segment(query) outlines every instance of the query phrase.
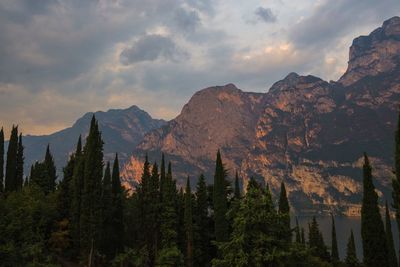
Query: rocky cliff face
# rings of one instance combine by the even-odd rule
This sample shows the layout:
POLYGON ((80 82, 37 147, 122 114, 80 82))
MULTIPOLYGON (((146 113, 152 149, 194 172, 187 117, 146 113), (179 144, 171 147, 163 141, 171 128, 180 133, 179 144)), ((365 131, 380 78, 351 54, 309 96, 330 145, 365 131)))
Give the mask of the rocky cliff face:
MULTIPOLYGON (((132 148, 142 141, 144 135, 150 131, 158 128, 165 124, 165 121, 153 119, 150 115, 136 106, 133 106, 127 109, 112 109, 106 112, 98 111, 95 115, 99 123, 105 143, 104 150, 106 160, 112 160, 117 151, 122 162, 129 158, 132 148)), ((56 164, 60 173, 65 165, 69 155, 75 148, 79 135, 85 138, 88 133, 90 121, 93 113, 88 113, 76 121, 73 126, 50 135, 38 136, 24 136, 23 140, 25 149, 25 173, 29 173, 28 171, 32 163, 43 159, 47 144, 50 144, 52 152, 54 156, 56 164)))
POLYGON ((207 88, 196 93, 184 108, 179 116, 162 127, 145 135, 143 141, 137 145, 131 158, 122 171, 126 186, 132 186, 140 179, 141 163, 145 152, 153 160, 159 159, 161 151, 165 153, 168 160, 172 160, 176 177, 182 181, 188 174, 195 180, 200 173, 205 173, 211 182, 217 148, 221 149, 226 164, 232 178, 235 171, 239 172, 245 185, 251 176, 270 184, 273 191, 277 192, 281 181, 285 181, 290 192, 291 203, 296 209, 304 212, 308 209, 318 207, 322 210, 333 209, 344 212, 358 210, 354 203, 359 203, 361 195, 361 156, 364 151, 368 152, 372 159, 379 192, 390 197, 391 166, 393 161, 393 137, 400 100, 400 18, 395 16, 369 35, 355 39, 350 49, 350 57, 348 69, 339 81, 329 83, 313 76, 302 76, 292 73, 282 80, 274 84, 266 94, 260 94, 243 92, 231 84, 225 86, 207 88))

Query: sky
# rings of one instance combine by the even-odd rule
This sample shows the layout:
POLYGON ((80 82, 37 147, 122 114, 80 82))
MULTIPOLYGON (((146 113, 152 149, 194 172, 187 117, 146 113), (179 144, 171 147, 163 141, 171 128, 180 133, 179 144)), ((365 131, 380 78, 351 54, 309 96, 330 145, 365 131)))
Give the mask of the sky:
POLYGON ((244 91, 267 92, 270 86, 292 71, 302 75, 312 74, 327 80, 337 80, 347 68, 348 50, 355 37, 368 34, 392 16, 400 15, 400 2, 396 0, 295 0, 269 0, 265 1, 245 0, 20 0, 0 0, 0 125, 4 126, 7 133, 14 122, 24 134, 47 134, 71 126, 73 122, 86 112, 137 105, 156 118, 171 119, 178 115, 182 107, 196 91, 211 86, 233 83, 244 91))

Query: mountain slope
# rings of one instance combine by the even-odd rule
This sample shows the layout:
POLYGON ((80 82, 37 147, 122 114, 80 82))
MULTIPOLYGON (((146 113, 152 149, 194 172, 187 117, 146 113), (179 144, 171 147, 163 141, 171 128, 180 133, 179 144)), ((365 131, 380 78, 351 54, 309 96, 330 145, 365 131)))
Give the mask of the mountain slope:
POLYGON ((217 148, 221 149, 226 164, 232 177, 235 170, 242 174, 244 185, 251 175, 270 184, 272 190, 277 191, 282 180, 287 183, 292 203, 298 210, 304 211, 317 205, 323 210, 334 208, 347 213, 357 212, 358 207, 353 204, 359 202, 361 195, 361 183, 360 158, 363 151, 367 151, 373 160, 378 189, 385 195, 390 196, 390 184, 393 144, 393 136, 397 115, 397 107, 400 102, 400 18, 395 16, 369 35, 356 38, 351 46, 349 66, 345 74, 336 82, 329 83, 313 76, 300 76, 294 73, 289 74, 285 79, 274 84, 266 94, 245 93, 231 84, 225 86, 208 88, 197 92, 184 108, 179 116, 161 128, 146 134, 142 142, 137 145, 130 160, 125 166, 122 172, 126 184, 132 186, 140 179, 141 163, 144 153, 148 153, 152 160, 158 159, 162 150, 173 163, 177 177, 181 181, 189 174, 194 180, 202 172, 212 181, 213 163, 217 148))
MULTIPOLYGON (((145 133, 160 127, 165 124, 165 121, 153 119, 150 115, 136 106, 125 109, 112 109, 105 112, 99 111, 94 113, 99 123, 103 138, 105 142, 104 151, 106 160, 112 160, 114 153, 118 152, 123 163, 131 153, 131 149, 137 145, 142 140, 145 133)), ((36 136, 24 136, 23 140, 25 149, 24 153, 25 157, 25 169, 28 170, 32 163, 43 158, 47 144, 50 144, 51 150, 55 158, 56 165, 60 172, 66 163, 68 156, 75 148, 79 135, 82 135, 83 142, 87 135, 91 118, 93 113, 86 113, 83 117, 79 119, 70 127, 50 135, 36 136)))

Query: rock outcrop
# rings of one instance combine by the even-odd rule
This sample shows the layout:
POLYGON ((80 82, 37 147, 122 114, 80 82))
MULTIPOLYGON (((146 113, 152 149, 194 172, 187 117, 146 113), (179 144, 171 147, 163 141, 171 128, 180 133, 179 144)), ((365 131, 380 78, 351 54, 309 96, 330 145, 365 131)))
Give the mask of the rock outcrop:
POLYGON ((355 212, 361 196, 361 156, 364 151, 368 152, 373 162, 377 188, 380 194, 390 195, 391 167, 393 163, 393 137, 400 100, 400 17, 393 17, 368 36, 363 36, 355 39, 350 49, 350 57, 348 69, 338 82, 329 83, 313 76, 300 76, 294 72, 272 86, 268 92, 263 94, 243 92, 231 84, 218 87, 211 87, 197 92, 183 109, 179 116, 162 127, 149 132, 136 147, 130 160, 122 171, 126 186, 134 186, 140 178, 142 158, 146 152, 152 160, 158 160, 162 151, 173 164, 175 176, 180 182, 188 175, 194 179, 202 172, 212 181, 215 155, 218 148, 221 149, 224 160, 232 178, 235 171, 240 172, 244 186, 251 175, 268 184, 276 193, 282 180, 287 184, 292 205, 299 211, 314 210, 317 206, 321 211, 333 209, 345 213, 355 212))

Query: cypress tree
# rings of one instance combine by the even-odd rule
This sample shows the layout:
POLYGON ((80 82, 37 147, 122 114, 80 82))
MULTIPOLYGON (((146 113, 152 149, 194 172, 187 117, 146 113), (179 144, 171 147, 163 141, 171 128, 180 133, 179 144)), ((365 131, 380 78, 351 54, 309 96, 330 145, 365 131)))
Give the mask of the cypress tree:
POLYGON ((290 220, 290 216, 289 211, 290 213, 290 208, 288 200, 285 185, 282 181, 281 186, 281 188, 278 206, 278 211, 282 216, 281 215, 281 220, 283 225, 283 229, 282 238, 288 242, 291 242, 292 235, 291 232, 290 220))
POLYGON ((353 232, 353 230, 351 230, 351 233, 349 239, 348 239, 346 256, 345 261, 347 267, 356 267, 360 266, 359 262, 357 258, 356 249, 353 232))
POLYGON ((3 128, 1 128, 0 133, 0 195, 4 190, 4 132, 3 128))
POLYGON ((209 208, 207 187, 204 175, 202 173, 198 180, 196 188, 196 199, 194 207, 194 229, 195 233, 194 238, 195 247, 194 256, 195 266, 207 266, 210 261, 210 252, 211 241, 210 243, 212 233, 210 233, 210 219, 208 216, 208 210, 209 208))
POLYGON ((46 172, 45 181, 46 186, 44 190, 47 193, 53 192, 55 189, 57 176, 56 175, 56 169, 53 157, 50 151, 50 146, 48 145, 46 149, 45 159, 44 160, 44 164, 46 172))
POLYGON ((303 226, 301 229, 301 244, 304 245, 306 244, 305 237, 305 232, 303 226))
POLYGON ((83 186, 81 204, 80 229, 81 243, 81 255, 88 257, 89 266, 91 265, 98 250, 99 228, 101 224, 101 204, 103 164, 103 143, 95 116, 93 115, 90 126, 89 134, 86 140, 86 143, 83 150, 84 169, 83 170, 83 186))
POLYGON ((9 142, 7 153, 6 167, 5 176, 5 191, 7 192, 16 191, 17 189, 16 176, 17 166, 17 162, 18 140, 18 126, 13 126, 12 129, 10 137, 9 142))
MULTIPOLYGON (((161 204, 160 221, 162 222, 160 226, 160 249, 159 249, 156 262, 157 266, 181 266, 183 261, 183 257, 181 252, 178 248, 178 235, 177 231, 178 227, 178 217, 176 207, 177 194, 176 185, 175 181, 172 179, 172 175, 171 162, 168 165, 168 171, 165 178, 164 191, 161 204)), ((181 229, 182 227, 178 228, 181 229)))
POLYGON ((15 182, 16 190, 21 190, 23 185, 24 177, 23 179, 24 169, 23 171, 24 165, 24 148, 22 142, 22 134, 19 135, 18 143, 17 154, 16 169, 16 173, 15 182))
POLYGON ((228 208, 227 203, 227 194, 226 183, 227 185, 226 179, 227 173, 222 162, 221 157, 220 151, 218 150, 217 154, 214 180, 213 195, 214 214, 215 234, 216 241, 219 242, 226 241, 228 238, 228 231, 229 227, 227 217, 227 212, 228 208))
POLYGON ((398 267, 397 258, 396 254, 395 249, 392 231, 391 226, 391 220, 387 201, 386 200, 385 207, 385 217, 386 239, 388 256, 388 260, 389 264, 388 267, 398 267))
POLYGON ((71 214, 71 206, 73 197, 72 196, 72 187, 71 189, 72 184, 73 174, 75 163, 75 154, 70 155, 70 156, 66 166, 63 169, 63 179, 60 181, 59 186, 58 202, 57 204, 58 208, 58 212, 60 216, 60 219, 66 219, 70 220, 71 214))
POLYGON ((74 254, 77 255, 80 251, 80 235, 81 231, 80 222, 81 213, 82 195, 83 180, 84 170, 84 160, 83 156, 82 147, 81 136, 79 136, 76 149, 75 156, 75 164, 74 164, 72 180, 70 185, 72 198, 71 203, 71 212, 70 216, 71 226, 71 234, 74 254))
POLYGON ((315 216, 314 216, 310 225, 309 226, 309 246, 311 250, 312 248, 312 254, 317 257, 325 261, 330 261, 330 256, 326 246, 324 242, 322 234, 319 229, 319 226, 316 220, 315 216))
POLYGON ((123 231, 124 227, 123 222, 123 208, 124 210, 123 203, 124 196, 123 189, 121 183, 120 177, 119 166, 118 154, 116 154, 115 159, 113 164, 112 177, 112 183, 111 181, 112 189, 112 218, 113 240, 112 242, 114 247, 113 258, 117 253, 122 252, 123 246, 123 237, 124 233, 123 231))
POLYGON ((235 179, 234 195, 235 200, 236 199, 240 199, 241 197, 241 192, 240 188, 239 179, 238 173, 236 170, 235 179))
POLYGON ((188 176, 187 181, 185 193, 185 201, 184 218, 184 222, 186 241, 186 255, 185 259, 186 265, 188 267, 192 267, 193 265, 193 253, 194 249, 193 238, 193 228, 192 207, 192 196, 189 177, 188 176))
POLYGON ((340 260, 339 257, 338 247, 337 240, 336 232, 335 221, 333 215, 331 215, 332 226, 331 235, 331 256, 332 264, 335 266, 337 266, 340 260))
POLYGON ((378 205, 378 196, 375 190, 372 179, 372 170, 366 153, 364 153, 363 178, 363 195, 361 213, 361 232, 363 247, 364 262, 367 267, 388 266, 388 258, 386 241, 384 227, 378 205))
POLYGON ((400 236, 400 108, 398 114, 397 128, 395 132, 395 141, 394 162, 395 164, 394 169, 395 177, 392 181, 393 193, 392 192, 393 200, 393 207, 395 210, 397 225, 399 234, 400 236))
POLYGON ((160 190, 159 188, 160 194, 160 199, 162 202, 163 194, 165 194, 166 186, 167 188, 166 181, 165 164, 165 160, 164 153, 162 153, 161 163, 160 168, 160 186, 159 184, 160 190))
POLYGON ((113 203, 112 194, 111 175, 110 164, 111 163, 107 162, 102 183, 101 205, 102 205, 101 223, 99 235, 100 235, 99 245, 99 249, 101 254, 105 255, 107 260, 111 260, 115 256, 114 251, 113 226, 112 228, 113 213, 112 215, 113 203))

